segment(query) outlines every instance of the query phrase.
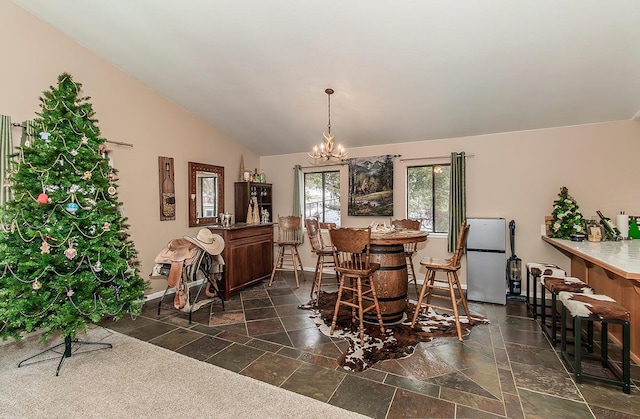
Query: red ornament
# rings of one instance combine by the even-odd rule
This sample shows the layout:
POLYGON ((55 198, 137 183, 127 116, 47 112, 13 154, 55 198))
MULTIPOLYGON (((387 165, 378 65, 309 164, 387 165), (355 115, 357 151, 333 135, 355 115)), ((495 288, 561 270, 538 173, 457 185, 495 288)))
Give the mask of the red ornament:
POLYGON ((43 193, 40 193, 37 199, 38 204, 39 203, 46 204, 49 202, 49 198, 47 194, 43 193))

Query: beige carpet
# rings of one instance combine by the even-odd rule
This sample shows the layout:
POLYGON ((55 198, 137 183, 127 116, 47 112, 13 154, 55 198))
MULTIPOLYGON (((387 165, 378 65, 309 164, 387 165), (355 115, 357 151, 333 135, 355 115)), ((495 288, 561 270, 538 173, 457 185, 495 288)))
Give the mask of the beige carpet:
MULTIPOLYGON (((82 354, 74 354, 64 362, 59 376, 54 375, 60 357, 54 353, 55 359, 16 368, 20 361, 46 348, 38 342, 39 336, 29 336, 21 341, 0 343, 0 418, 177 418, 230 418, 234 417, 285 418, 362 418, 362 416, 280 388, 187 357, 139 340, 96 326, 85 336, 80 336, 80 340, 109 342, 114 348, 82 354)), ((58 344, 58 339, 51 339, 47 346, 58 344)))

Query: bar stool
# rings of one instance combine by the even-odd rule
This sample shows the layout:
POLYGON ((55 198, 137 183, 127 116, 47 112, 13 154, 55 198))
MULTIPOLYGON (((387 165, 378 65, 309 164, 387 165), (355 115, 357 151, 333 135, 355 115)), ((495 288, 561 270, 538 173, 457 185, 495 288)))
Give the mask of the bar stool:
POLYGON ((463 341, 460 321, 459 316, 458 305, 461 303, 470 323, 472 322, 470 313, 465 295, 463 294, 457 272, 460 268, 460 262, 470 226, 466 222, 462 222, 455 251, 453 257, 444 261, 438 261, 432 258, 425 258, 419 263, 427 269, 425 280, 421 288, 412 322, 410 327, 415 327, 419 313, 422 308, 422 302, 426 293, 426 298, 425 310, 428 314, 429 307, 453 312, 459 341, 463 341), (436 285, 436 272, 445 272, 447 277, 447 285, 436 285), (432 298, 437 298, 451 301, 452 307, 447 307, 436 305, 431 302, 432 298), (435 290, 448 291, 449 295, 441 295, 432 292, 435 290))
MULTIPOLYGON (((316 218, 310 218, 305 220, 305 224, 309 241, 312 247, 312 251, 317 257, 317 261, 315 269, 314 277, 310 293, 310 297, 315 305, 317 306, 322 284, 322 276, 324 266, 336 267, 333 258, 333 248, 325 245, 320 232, 320 224, 316 218), (313 295, 315 289, 316 291, 316 297, 314 300, 313 295)), ((339 282, 338 272, 336 272, 337 281, 339 282)))
POLYGON ((268 286, 271 286, 276 272, 287 271, 293 270, 297 287, 299 287, 298 270, 298 265, 301 271, 303 279, 306 281, 303 265, 299 254, 298 247, 301 242, 301 217, 297 216, 279 216, 278 219, 277 239, 274 243, 279 247, 268 286), (291 265, 284 264, 290 261, 291 265))
MULTIPOLYGON (((583 378, 621 386, 625 394, 630 394, 630 312, 621 306, 613 299, 605 295, 594 294, 590 295, 561 291, 558 296, 563 305, 561 316, 562 320, 561 339, 561 352, 563 357, 575 374, 575 383, 581 383, 583 378), (592 326, 594 322, 600 322, 601 330, 601 348, 600 357, 582 353, 581 338, 576 334, 581 333, 583 320, 592 326), (608 327, 610 323, 622 325, 622 367, 620 368, 610 361, 608 355, 608 327), (607 369, 614 375, 616 379, 582 372, 582 358, 599 360, 602 367, 607 369), (573 318, 574 336, 574 352, 573 360, 567 350, 567 329, 566 320, 568 310, 573 318)), ((594 339, 591 334, 590 339, 594 339)))
POLYGON ((550 324, 547 323, 546 314, 544 307, 541 313, 541 328, 554 347, 558 341, 557 336, 557 325, 559 320, 557 306, 557 296, 559 292, 569 292, 586 294, 591 295, 595 294, 593 288, 589 286, 578 278, 572 277, 556 277, 543 275, 540 279, 543 302, 546 298, 545 291, 549 291, 551 294, 551 307, 551 320, 550 324))
MULTIPOLYGON (((414 284, 416 295, 418 295, 417 276, 416 276, 413 262, 413 258, 417 251, 417 242, 412 243, 403 244, 408 270, 408 282, 414 282, 414 284)), ((421 224, 420 220, 402 219, 398 219, 396 220, 391 220, 391 225, 398 228, 406 230, 420 230, 421 224)))
POLYGON ((330 229, 329 233, 333 244, 333 252, 335 264, 335 270, 340 273, 340 283, 330 331, 332 336, 336 326, 340 305, 351 307, 352 323, 356 322, 356 312, 359 320, 360 342, 364 347, 364 331, 363 316, 365 312, 375 310, 381 333, 384 334, 385 330, 382 319, 374 282, 371 278, 374 272, 380 268, 379 264, 370 262, 370 251, 371 229, 339 228, 341 229, 330 229), (346 291, 350 292, 350 296, 345 298, 342 294, 346 291), (363 300, 373 304, 364 307, 363 300), (347 278, 350 278, 350 285, 345 284, 347 278))
MULTIPOLYGON (((566 276, 566 272, 556 265, 543 263, 531 262, 526 264, 527 272, 527 281, 526 300, 527 310, 531 311, 532 317, 535 321, 537 319, 539 306, 537 296, 537 284, 541 276, 544 275, 558 277, 566 276), (533 296, 531 299, 530 291, 533 287, 533 296)), ((541 308, 544 310, 548 307, 543 297, 541 308)))

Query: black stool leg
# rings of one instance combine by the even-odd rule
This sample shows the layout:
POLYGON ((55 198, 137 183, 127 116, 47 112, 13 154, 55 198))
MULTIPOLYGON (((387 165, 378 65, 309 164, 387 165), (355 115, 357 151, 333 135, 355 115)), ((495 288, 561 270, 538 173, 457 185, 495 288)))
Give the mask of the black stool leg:
MULTIPOLYGON (((575 331, 581 331, 581 320, 582 320, 580 316, 574 316, 574 348, 575 352, 574 359, 574 370, 576 383, 582 383, 582 370, 581 363, 582 359, 581 346, 582 341, 581 337, 576 334, 575 331)), ((566 329, 566 325, 562 326, 566 329)))
POLYGON ((608 352, 608 322, 603 320, 601 323, 601 364, 603 368, 607 368, 608 352))
MULTIPOLYGON (((557 343, 557 317, 556 296, 556 292, 552 291, 551 294, 551 325, 552 335, 551 342, 554 348, 557 343)), ((546 308, 544 302, 543 304, 543 312, 546 308)))
POLYGON ((563 354, 566 353, 567 343, 566 335, 567 331, 566 322, 566 309, 563 304, 561 315, 561 350, 563 354))
MULTIPOLYGON (((540 277, 534 274, 533 279, 533 319, 535 320, 537 319, 538 311, 537 289, 537 283, 540 277)), ((544 299, 543 301, 543 308, 544 306, 544 299)))
POLYGON ((623 353, 622 357, 623 383, 623 390, 625 394, 630 394, 630 323, 626 321, 622 323, 623 353))

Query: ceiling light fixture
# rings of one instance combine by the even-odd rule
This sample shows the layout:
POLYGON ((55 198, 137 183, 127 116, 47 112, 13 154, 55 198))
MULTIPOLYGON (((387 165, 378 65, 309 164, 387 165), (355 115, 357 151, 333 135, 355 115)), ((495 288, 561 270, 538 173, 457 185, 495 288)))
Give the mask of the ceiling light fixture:
POLYGON ((334 92, 334 90, 328 87, 325 91, 328 97, 328 132, 323 133, 324 141, 320 145, 320 147, 314 146, 313 152, 307 154, 314 159, 322 159, 329 160, 333 158, 341 160, 347 157, 347 153, 343 147, 339 143, 336 148, 334 145, 334 137, 331 133, 330 110, 330 97, 334 92))

